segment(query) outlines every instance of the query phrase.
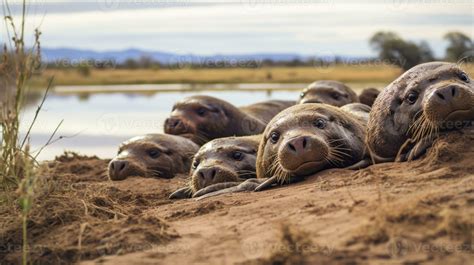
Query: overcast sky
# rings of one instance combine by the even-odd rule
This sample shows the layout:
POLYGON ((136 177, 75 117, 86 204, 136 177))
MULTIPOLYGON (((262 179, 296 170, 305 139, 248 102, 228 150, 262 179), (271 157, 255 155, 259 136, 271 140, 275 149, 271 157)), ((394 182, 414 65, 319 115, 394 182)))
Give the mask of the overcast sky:
MULTIPOLYGON (((70 48, 89 49, 98 51, 137 48, 147 50, 208 55, 215 54, 276 52, 281 53, 296 53, 304 55, 340 55, 365 56, 374 54, 367 42, 370 36, 378 30, 388 30, 397 32, 404 38, 416 41, 427 40, 437 56, 443 56, 446 43, 442 38, 447 31, 460 31, 472 37, 474 32, 474 5, 472 0, 406 0, 352 1, 324 0, 315 1, 303 0, 295 1, 273 0, 238 0, 230 3, 183 0, 134 0, 128 1, 106 0, 72 1, 62 0, 36 0, 30 5, 28 14, 29 26, 41 25, 43 46, 51 48, 65 47, 70 48)), ((7 34, 3 24, 1 37, 3 42, 7 34)), ((19 15, 13 5, 14 15, 19 15)), ((18 0, 8 2, 18 3, 18 0)))

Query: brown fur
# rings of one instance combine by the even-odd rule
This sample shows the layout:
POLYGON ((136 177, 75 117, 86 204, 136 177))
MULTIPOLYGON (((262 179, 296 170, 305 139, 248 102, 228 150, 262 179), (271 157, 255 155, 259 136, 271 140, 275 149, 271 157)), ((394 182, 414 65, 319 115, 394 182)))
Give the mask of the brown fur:
POLYGON ((432 62, 416 66, 406 72, 384 89, 376 99, 371 111, 368 125, 367 142, 375 161, 395 160, 398 154, 407 154, 416 144, 428 145, 422 141, 435 138, 442 131, 447 131, 472 124, 474 117, 474 88, 472 80, 462 81, 467 75, 455 64, 440 62, 432 62), (452 113, 460 109, 466 110, 461 113, 452 113), (415 97, 412 95, 416 95, 416 101, 412 102, 415 97), (463 123, 456 127, 457 122, 463 123))
POLYGON ((250 178, 254 178, 256 174, 256 157, 261 135, 255 136, 231 137, 216 139, 209 142, 202 146, 195 156, 193 162, 190 172, 191 179, 190 184, 194 193, 201 189, 214 184, 226 182, 240 182, 250 178), (240 159, 235 159, 233 156, 237 151, 243 155, 240 159), (214 177, 209 178, 208 173, 214 169, 216 173, 214 177))
POLYGON ((351 88, 344 84, 338 81, 328 80, 321 80, 312 83, 306 88, 303 91, 300 95, 299 104, 308 103, 323 103, 339 107, 350 103, 359 102, 357 95, 351 88))
POLYGON ((146 135, 132 138, 121 144, 117 155, 109 164, 109 178, 112 180, 122 180, 130 176, 173 178, 176 174, 189 172, 193 155, 198 151, 199 147, 191 141, 185 138, 173 135, 159 134, 148 134, 146 135))
POLYGON ((283 111, 273 118, 266 129, 261 140, 257 157, 257 178, 268 178, 278 175, 280 182, 287 181, 291 178, 312 174, 324 169, 334 167, 346 167, 358 162, 365 157, 365 149, 364 145, 365 129, 364 123, 355 116, 336 107, 325 104, 310 103, 293 106, 283 111), (285 156, 289 152, 283 152, 290 142, 294 139, 302 136, 307 137, 310 150, 304 156, 298 155, 285 156), (318 119, 323 119, 327 122, 324 128, 314 127, 318 119), (270 139, 273 132, 278 132, 281 136, 275 144, 270 139), (304 166, 301 171, 299 166, 293 171, 281 165, 283 164, 304 166), (320 162, 312 162, 315 157, 321 157, 320 162), (304 168, 305 163, 309 163, 310 167, 304 168), (311 159, 302 163, 300 159, 311 159))
POLYGON ((241 136, 256 135, 261 133, 270 119, 282 110, 295 104, 295 102, 274 100, 262 102, 239 108, 223 100, 208 96, 192 96, 176 103, 170 116, 165 122, 164 129, 166 133, 178 135, 189 138, 197 144, 202 145, 211 140, 218 138, 233 136, 241 136))
POLYGON ((375 101, 375 100, 380 93, 380 92, 378 89, 374 88, 367 88, 363 90, 359 96, 359 99, 360 103, 370 106, 372 106, 375 101))

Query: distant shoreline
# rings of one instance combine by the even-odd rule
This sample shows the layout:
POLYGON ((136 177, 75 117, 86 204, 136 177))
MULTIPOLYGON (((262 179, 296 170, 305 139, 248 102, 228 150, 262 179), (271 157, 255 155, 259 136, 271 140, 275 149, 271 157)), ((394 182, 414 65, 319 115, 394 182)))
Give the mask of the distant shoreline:
MULTIPOLYGON (((336 80, 348 83, 382 83, 387 84, 394 81, 403 71, 395 66, 385 65, 366 65, 338 65, 323 67, 264 67, 252 69, 246 68, 200 69, 185 68, 179 69, 170 69, 166 68, 158 69, 90 69, 87 73, 75 68, 63 69, 44 69, 41 74, 34 77, 31 83, 33 87, 45 87, 50 77, 54 75, 54 86, 79 86, 92 85, 96 86, 113 85, 141 85, 145 86, 154 85, 180 85, 185 84, 190 86, 211 85, 218 84, 222 86, 239 84, 248 84, 264 86, 270 84, 278 84, 276 88, 283 86, 282 84, 308 84, 316 80, 336 80)), ((474 77, 474 64, 467 64, 462 66, 470 75, 474 77)), ((260 89, 265 91, 271 87, 260 89)))

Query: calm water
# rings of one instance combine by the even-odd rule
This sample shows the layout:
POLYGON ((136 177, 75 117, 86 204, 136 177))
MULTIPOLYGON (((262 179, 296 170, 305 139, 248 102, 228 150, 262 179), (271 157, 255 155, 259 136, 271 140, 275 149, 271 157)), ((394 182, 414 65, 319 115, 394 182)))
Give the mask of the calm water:
MULTIPOLYGON (((226 100, 238 106, 245 105, 269 99, 276 99, 293 100, 298 98, 299 90, 284 91, 280 89, 270 91, 211 91, 189 92, 146 92, 136 93, 124 91, 113 93, 80 93, 80 87, 76 87, 73 93, 65 93, 64 89, 51 92, 45 103, 35 126, 32 131, 31 142, 32 150, 36 150, 45 144, 56 126, 64 119, 56 137, 63 136, 64 138, 46 147, 38 157, 42 160, 51 159, 67 150, 72 150, 82 154, 95 155, 104 158, 111 158, 116 154, 117 146, 123 141, 134 136, 149 133, 158 133, 163 132, 163 123, 170 111, 174 102, 185 97, 198 94, 206 94, 226 100)), ((33 118, 36 108, 39 103, 39 98, 31 104, 25 110, 22 121, 23 132, 33 118)))
MULTIPOLYGON (((105 158, 113 157, 116 153, 118 145, 123 141, 134 136, 149 133, 158 133, 163 132, 163 122, 169 114, 174 103, 181 98, 197 94, 206 94, 221 98, 239 106, 249 104, 268 99, 295 99, 298 95, 298 91, 280 91, 269 94, 265 92, 236 92, 232 91, 220 92, 175 92, 157 93, 153 95, 125 93, 99 93, 83 95, 63 95, 51 93, 44 104, 44 108, 40 115, 34 128, 31 140, 32 150, 37 149, 46 143, 55 127, 64 120, 56 136, 64 136, 64 138, 50 145, 41 152, 39 159, 51 159, 67 150, 73 150, 82 154, 95 155, 105 158)), ((34 116, 37 104, 28 107, 24 114, 23 121, 23 132, 27 126, 34 116)))

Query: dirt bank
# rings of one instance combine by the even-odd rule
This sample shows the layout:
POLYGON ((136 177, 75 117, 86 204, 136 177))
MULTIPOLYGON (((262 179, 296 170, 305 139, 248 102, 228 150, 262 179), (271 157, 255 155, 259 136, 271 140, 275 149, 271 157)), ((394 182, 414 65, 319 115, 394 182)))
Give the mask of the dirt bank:
MULTIPOLYGON (((359 171, 331 170, 312 176, 303 182, 258 193, 244 193, 227 195, 201 200, 168 201, 167 195, 186 181, 183 176, 171 180, 134 178, 118 182, 107 181, 105 170, 107 161, 89 157, 67 154, 43 166, 43 187, 28 225, 32 260, 36 263, 66 263, 73 262, 111 264, 352 264, 392 264, 396 263, 415 264, 431 263, 442 264, 468 264, 473 257, 474 199, 474 134, 470 133, 455 133, 438 141, 423 159, 407 163, 390 163, 375 165, 359 171)), ((1 248, 0 260, 17 262, 21 256, 21 231, 15 209, 2 209, 1 248)))

